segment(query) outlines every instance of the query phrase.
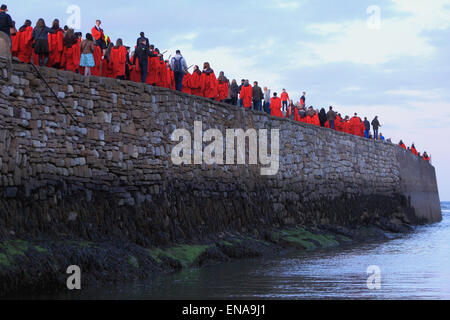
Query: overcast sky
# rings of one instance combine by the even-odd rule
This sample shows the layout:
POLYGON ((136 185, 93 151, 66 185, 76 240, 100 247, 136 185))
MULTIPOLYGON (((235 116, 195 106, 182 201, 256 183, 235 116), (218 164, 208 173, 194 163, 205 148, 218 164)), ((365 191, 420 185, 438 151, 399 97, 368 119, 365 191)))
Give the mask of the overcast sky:
POLYGON ((28 0, 7 2, 10 14, 20 27, 27 17, 34 22, 42 16, 48 24, 57 16, 63 25, 75 21, 70 6, 75 5, 80 9, 81 32, 89 32, 98 17, 102 20, 105 32, 114 41, 120 37, 130 46, 135 44, 140 31, 145 31, 150 41, 162 50, 169 49, 169 54, 180 48, 189 65, 209 61, 216 72, 225 71, 227 78, 258 80, 261 86, 267 86, 276 91, 286 88, 291 97, 298 101, 302 91, 307 91, 307 104, 319 107, 334 105, 341 113, 351 115, 355 112, 372 120, 377 114, 383 126, 381 132, 396 143, 402 138, 408 146, 414 142, 419 150, 430 152, 437 171, 441 200, 450 200, 450 102, 448 89, 450 82, 450 0, 301 0, 297 1, 281 0, 236 0, 221 1, 199 0, 141 1, 62 1, 28 0))

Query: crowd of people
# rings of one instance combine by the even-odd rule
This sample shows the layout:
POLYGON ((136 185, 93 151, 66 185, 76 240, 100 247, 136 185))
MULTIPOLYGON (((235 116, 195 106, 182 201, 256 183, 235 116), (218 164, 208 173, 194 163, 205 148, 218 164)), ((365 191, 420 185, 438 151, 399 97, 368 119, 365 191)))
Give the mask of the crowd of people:
MULTIPOLYGON (((383 134, 378 132, 381 125, 377 116, 370 123, 367 118, 361 119, 356 112, 353 117, 343 116, 330 106, 328 112, 324 108, 318 109, 306 106, 306 92, 304 92, 299 102, 295 103, 290 99, 287 91, 283 89, 280 95, 265 87, 261 89, 256 81, 251 85, 249 80, 242 79, 240 85, 234 79, 230 82, 222 71, 217 78, 209 63, 205 62, 201 70, 197 65, 188 67, 186 60, 178 49, 173 59, 163 59, 166 52, 162 52, 146 39, 145 33, 141 32, 133 51, 128 46, 124 46, 122 39, 117 39, 115 45, 101 27, 101 21, 97 20, 94 27, 83 38, 82 34, 66 26, 61 28, 58 18, 54 20, 51 27, 47 27, 43 18, 39 19, 33 29, 31 20, 26 20, 20 28, 16 29, 15 23, 7 13, 7 6, 2 4, 0 15, 0 30, 10 36, 12 41, 12 55, 18 58, 21 62, 50 67, 91 76, 99 76, 145 83, 155 86, 171 89, 248 109, 263 111, 273 116, 289 118, 296 121, 323 127, 375 140, 385 140, 383 134), (189 71, 193 66, 193 72, 189 71)), ((421 156, 413 144, 408 150, 427 161, 431 160, 425 151, 421 156)), ((407 150, 404 142, 400 141, 399 146, 407 150)))

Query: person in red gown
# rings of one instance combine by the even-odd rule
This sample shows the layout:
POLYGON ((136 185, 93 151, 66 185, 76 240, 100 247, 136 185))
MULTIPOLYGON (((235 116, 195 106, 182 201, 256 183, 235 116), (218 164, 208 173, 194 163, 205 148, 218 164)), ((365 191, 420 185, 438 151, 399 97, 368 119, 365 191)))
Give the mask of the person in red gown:
POLYGON ((112 64, 113 74, 113 78, 124 80, 125 80, 126 62, 127 51, 125 46, 123 46, 123 42, 121 38, 116 41, 116 46, 115 46, 111 49, 110 58, 110 63, 112 64))
POLYGON ((47 65, 48 67, 52 67, 58 69, 62 68, 61 67, 62 56, 64 47, 63 41, 64 39, 64 34, 63 29, 60 28, 59 19, 54 19, 52 26, 54 33, 49 33, 48 37, 49 47, 49 59, 47 65))
POLYGON ((95 67, 91 68, 91 74, 94 76, 101 76, 101 65, 103 60, 102 59, 102 50, 100 46, 95 45, 94 48, 94 57, 95 67))
POLYGON ((271 115, 274 116, 283 118, 283 114, 281 110, 282 106, 281 99, 278 97, 276 91, 272 96, 270 105, 271 115))
POLYGON ((208 62, 206 62, 205 61, 203 70, 200 81, 202 90, 202 93, 203 97, 214 100, 216 99, 218 93, 217 88, 217 80, 213 70, 208 62))
POLYGON ((78 38, 76 37, 73 29, 68 29, 63 41, 64 46, 62 58, 61 65, 64 69, 68 71, 77 72, 79 66, 80 58, 81 54, 79 45, 78 38))
POLYGON ((109 43, 108 47, 105 52, 104 58, 102 61, 101 69, 103 77, 114 78, 114 72, 111 60, 111 52, 114 46, 112 43, 109 43))
POLYGON ((141 75, 141 71, 139 63, 139 59, 138 56, 132 55, 131 54, 130 63, 131 61, 130 74, 130 80, 136 82, 141 82, 142 80, 141 75))
POLYGON ((411 147, 411 152, 416 156, 418 156, 418 152, 414 144, 414 142, 411 147))
POLYGON ((201 76, 202 74, 198 66, 194 66, 194 70, 192 75, 191 78, 191 93, 194 95, 199 96, 203 96, 202 92, 201 83, 201 76))
POLYGON ((244 108, 250 108, 252 107, 253 97, 253 87, 251 87, 248 80, 245 80, 245 82, 241 89, 240 94, 240 98, 242 99, 244 108))
POLYGON ((167 84, 166 88, 173 90, 175 90, 175 79, 173 70, 171 68, 169 59, 165 61, 166 65, 167 79, 167 84))
POLYGON ((159 72, 160 60, 161 56, 158 49, 155 50, 154 45, 150 45, 149 49, 150 52, 148 64, 148 73, 147 77, 146 82, 147 83, 154 86, 158 83, 158 76, 159 72))
POLYGON ((192 94, 191 89, 191 83, 192 75, 188 72, 190 71, 186 71, 184 76, 183 79, 182 88, 182 92, 189 94, 192 94))
POLYGON ((400 140, 399 145, 399 146, 405 150, 407 150, 406 146, 402 140, 400 140))
POLYGON ((219 74, 217 86, 218 90, 218 95, 216 99, 217 101, 224 102, 228 98, 229 94, 229 85, 230 87, 229 81, 225 76, 223 71, 219 74))
POLYGON ((362 121, 361 120, 357 115, 357 113, 356 112, 352 118, 351 117, 350 124, 350 128, 351 134, 358 136, 361 136, 361 125, 362 121))
POLYGON ((108 43, 105 41, 106 37, 105 37, 103 29, 100 26, 102 21, 98 20, 97 19, 96 24, 91 30, 91 33, 96 43, 102 50, 102 54, 104 55, 106 50, 108 47, 108 43))
POLYGON ((32 54, 32 33, 33 29, 31 20, 26 20, 23 26, 18 30, 17 36, 17 57, 21 62, 26 63, 30 63, 31 58, 32 54))

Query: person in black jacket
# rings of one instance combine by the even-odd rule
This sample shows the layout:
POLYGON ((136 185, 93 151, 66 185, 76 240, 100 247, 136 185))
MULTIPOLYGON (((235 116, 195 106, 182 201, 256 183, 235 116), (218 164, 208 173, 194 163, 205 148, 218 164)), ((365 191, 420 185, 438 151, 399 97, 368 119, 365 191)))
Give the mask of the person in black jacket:
POLYGON ((144 39, 140 38, 140 41, 138 45, 135 50, 133 62, 134 66, 136 63, 136 57, 139 61, 139 65, 141 72, 141 79, 142 83, 146 83, 147 76, 148 72, 148 65, 149 57, 152 57, 151 56, 148 43, 146 39, 144 39))
POLYGON ((324 127, 327 120, 327 116, 326 112, 324 108, 322 108, 319 113, 318 115, 321 128, 322 127, 324 127))
POLYGON ((367 117, 364 118, 364 123, 365 129, 364 134, 366 138, 370 139, 370 127, 371 129, 370 123, 367 119, 367 117))
POLYGON ((0 9, 0 31, 4 32, 11 40, 10 28, 14 27, 13 26, 12 19, 10 15, 6 13, 8 11, 7 6, 3 4, 0 9))
POLYGON ((254 82, 253 91, 253 104, 254 110, 261 111, 262 111, 262 100, 264 97, 262 90, 258 85, 258 82, 256 81, 254 82))

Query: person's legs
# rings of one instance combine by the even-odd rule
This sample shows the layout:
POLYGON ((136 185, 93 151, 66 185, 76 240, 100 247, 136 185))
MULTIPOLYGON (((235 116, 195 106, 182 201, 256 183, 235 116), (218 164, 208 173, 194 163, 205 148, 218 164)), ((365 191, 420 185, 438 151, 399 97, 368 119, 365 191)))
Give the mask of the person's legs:
POLYGON ((141 74, 141 81, 142 83, 146 83, 147 76, 148 72, 148 65, 146 64, 140 64, 141 74))
POLYGON ((85 76, 89 76, 90 74, 90 67, 85 67, 85 71, 84 74, 85 76))
POLYGON ((175 82, 175 86, 177 91, 182 91, 182 83, 184 75, 184 73, 180 72, 174 72, 175 82))
POLYGON ((374 137, 377 141, 378 139, 378 129, 374 129, 374 137))
POLYGON ((243 105, 243 99, 239 99, 239 105, 242 109, 243 105))
POLYGON ((335 129, 335 125, 334 120, 329 120, 330 128, 331 129, 335 130, 333 129, 335 129))
POLYGON ((365 138, 369 138, 369 130, 365 130, 364 132, 365 138))

